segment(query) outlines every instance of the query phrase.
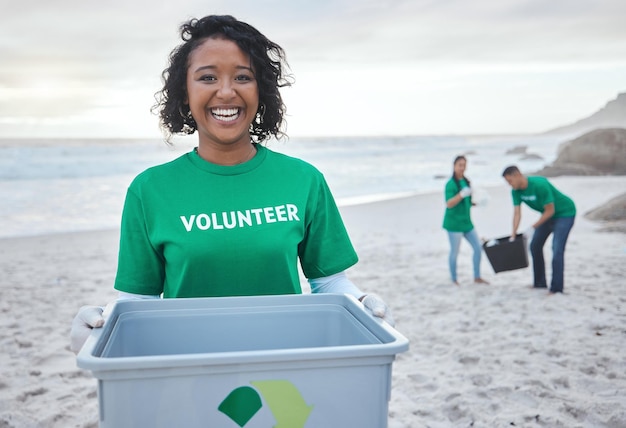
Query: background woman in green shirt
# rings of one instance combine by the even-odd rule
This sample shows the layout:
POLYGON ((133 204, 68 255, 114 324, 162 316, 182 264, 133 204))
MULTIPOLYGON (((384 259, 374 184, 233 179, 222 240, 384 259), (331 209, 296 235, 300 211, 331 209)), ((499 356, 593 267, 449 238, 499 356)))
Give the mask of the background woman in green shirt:
POLYGON ((470 211, 472 205, 472 190, 469 179, 464 174, 467 163, 465 156, 456 156, 453 165, 453 173, 445 188, 446 209, 443 224, 443 228, 447 230, 450 243, 449 264, 451 279, 454 284, 459 285, 457 277, 457 258, 462 238, 466 239, 473 248, 473 263, 474 283, 489 284, 480 276, 480 266, 482 251, 480 240, 471 220, 470 211))

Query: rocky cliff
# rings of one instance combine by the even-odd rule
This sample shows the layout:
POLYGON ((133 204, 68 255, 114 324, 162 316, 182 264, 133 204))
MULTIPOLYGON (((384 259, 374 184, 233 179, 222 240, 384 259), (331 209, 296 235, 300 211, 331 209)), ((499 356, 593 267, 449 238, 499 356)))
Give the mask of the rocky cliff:
POLYGON ((557 157, 552 165, 547 166, 534 174, 546 176, 573 175, 626 175, 626 129, 618 128, 598 129, 587 133, 575 139, 561 144, 557 157))
POLYGON ((602 108, 598 111, 587 117, 568 125, 563 126, 547 131, 546 134, 554 134, 579 135, 594 129, 603 128, 626 128, 626 92, 618 94, 616 99, 610 101, 602 108))

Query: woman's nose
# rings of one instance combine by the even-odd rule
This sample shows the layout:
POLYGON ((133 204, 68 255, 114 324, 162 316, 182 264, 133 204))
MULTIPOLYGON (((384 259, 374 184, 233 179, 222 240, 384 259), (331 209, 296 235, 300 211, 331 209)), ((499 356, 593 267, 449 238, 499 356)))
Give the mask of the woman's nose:
POLYGON ((220 86, 218 90, 218 95, 222 97, 229 97, 233 96, 235 92, 234 89, 232 82, 228 81, 222 81, 220 86))

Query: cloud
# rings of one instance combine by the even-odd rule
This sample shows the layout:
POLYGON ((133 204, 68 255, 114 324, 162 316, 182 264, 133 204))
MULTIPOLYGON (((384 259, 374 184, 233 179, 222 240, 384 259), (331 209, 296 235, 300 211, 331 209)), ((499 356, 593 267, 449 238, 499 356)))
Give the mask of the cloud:
POLYGON ((622 23, 626 12, 626 3, 618 0, 593 2, 589 1, 509 1, 500 2, 484 1, 443 1, 391 2, 383 7, 359 9, 361 13, 356 13, 345 3, 319 27, 315 25, 306 26, 294 35, 292 50, 299 56, 344 62, 356 61, 485 62, 553 62, 613 60, 626 57, 626 26, 622 23))
MULTIPOLYGON (((454 91, 475 96, 490 89, 488 80, 498 81, 509 90, 515 89, 523 73, 538 82, 539 76, 568 75, 579 75, 592 69, 596 81, 610 68, 622 70, 626 67, 626 2, 619 0, 476 0, 356 0, 228 1, 183 0, 167 2, 112 0, 105 2, 70 0, 25 0, 4 4, 0 22, 0 131, 3 124, 40 119, 62 123, 64 117, 75 126, 84 118, 95 118, 106 114, 119 115, 148 110, 160 85, 160 75, 171 49, 179 43, 178 26, 187 19, 213 13, 230 14, 251 24, 284 47, 296 75, 295 95, 289 97, 298 106, 307 103, 306 112, 318 110, 327 102, 328 88, 350 94, 343 103, 365 90, 371 95, 359 101, 359 112, 378 105, 438 95, 445 98, 454 91), (413 79, 409 92, 405 83, 413 79)), ((386 121, 395 125, 412 116, 396 114, 386 121)), ((340 127, 346 108, 337 110, 336 127, 340 127)), ((544 91, 546 86, 536 85, 534 92, 544 91)), ((344 123, 357 123, 359 118, 345 119, 344 123)), ((443 123, 451 118, 447 115, 437 120, 443 123)), ((496 99, 496 95, 488 94, 484 99, 496 99)))

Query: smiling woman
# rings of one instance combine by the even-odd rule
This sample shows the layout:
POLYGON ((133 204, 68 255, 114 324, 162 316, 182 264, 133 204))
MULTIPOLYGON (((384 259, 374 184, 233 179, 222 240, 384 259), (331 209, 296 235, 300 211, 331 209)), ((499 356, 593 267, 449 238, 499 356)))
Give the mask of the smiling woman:
MULTIPOLYGON (((147 169, 133 180, 127 192, 122 218, 118 265, 115 286, 122 299, 201 297, 290 294, 302 294, 298 262, 314 293, 347 293, 359 299, 375 315, 393 323, 390 311, 379 296, 364 293, 347 278, 344 271, 358 262, 358 258, 349 238, 336 204, 324 177, 315 167, 301 160, 272 151, 260 144, 270 137, 280 137, 285 108, 278 88, 290 84, 283 72, 287 66, 282 48, 269 40, 253 27, 230 16, 210 16, 185 23, 181 28, 182 44, 171 53, 169 66, 163 73, 164 84, 155 107, 166 135, 198 133, 198 147, 170 162, 147 169)), ((104 324, 100 308, 90 306, 79 310, 72 327, 72 349, 79 350, 91 330, 104 324)))

